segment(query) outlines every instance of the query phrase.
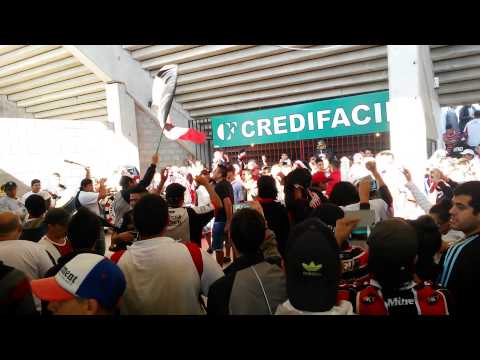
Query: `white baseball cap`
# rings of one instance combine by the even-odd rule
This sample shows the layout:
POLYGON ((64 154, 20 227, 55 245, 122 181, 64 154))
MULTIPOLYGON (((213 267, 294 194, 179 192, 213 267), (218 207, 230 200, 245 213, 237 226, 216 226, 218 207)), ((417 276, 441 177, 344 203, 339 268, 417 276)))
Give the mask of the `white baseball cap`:
POLYGON ((475 155, 474 151, 470 149, 468 149, 464 150, 461 154, 462 155, 470 155, 474 156, 475 155))

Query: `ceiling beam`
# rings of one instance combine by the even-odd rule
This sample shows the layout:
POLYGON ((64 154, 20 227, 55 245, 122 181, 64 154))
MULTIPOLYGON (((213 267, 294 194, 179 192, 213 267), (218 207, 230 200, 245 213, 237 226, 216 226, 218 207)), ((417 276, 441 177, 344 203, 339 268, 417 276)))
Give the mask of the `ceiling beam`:
POLYGON ((63 60, 61 60, 47 64, 27 70, 8 76, 0 78, 0 87, 5 87, 20 83, 44 76, 64 70, 75 67, 81 65, 79 61, 73 57, 70 57, 63 60))
POLYGON ((440 95, 453 93, 470 92, 480 90, 480 79, 475 79, 477 80, 470 80, 458 82, 453 83, 445 84, 438 89, 439 96, 440 95))
POLYGON ((146 107, 151 98, 153 79, 147 71, 143 70, 139 63, 127 52, 123 49, 121 45, 105 45, 101 46, 95 45, 64 45, 67 49, 104 82, 119 82, 124 84, 129 94, 140 102, 146 107))
POLYGON ((106 115, 107 115, 107 108, 101 108, 103 109, 98 109, 81 112, 79 112, 72 114, 67 114, 58 116, 50 117, 49 119, 69 120, 88 119, 86 118, 102 117, 106 115))
POLYGON ((149 59, 174 53, 193 48, 198 47, 198 45, 155 45, 149 46, 144 48, 132 51, 131 54, 135 60, 140 61, 149 59))
POLYGON ((177 86, 176 93, 178 95, 208 90, 216 88, 221 88, 240 84, 256 82, 273 78, 296 74, 323 69, 371 60, 386 58, 387 52, 385 45, 378 47, 372 47, 318 58, 295 63, 290 63, 275 67, 214 79, 204 81, 190 84, 177 86))
POLYGON ((46 85, 78 77, 92 73, 86 66, 81 65, 74 68, 69 69, 58 72, 35 79, 23 82, 9 86, 0 88, 0 94, 7 95, 24 91, 32 89, 46 85))
POLYGON ((150 46, 152 45, 122 45, 123 49, 130 51, 136 50, 138 49, 145 48, 150 46))
POLYGON ((283 97, 266 100, 258 100, 242 103, 215 107, 189 111, 190 115, 197 118, 208 117, 218 114, 227 113, 233 113, 253 110, 257 110, 270 107, 303 102, 351 95, 388 89, 388 84, 385 80, 384 82, 365 84, 357 86, 353 86, 342 88, 338 88, 325 91, 316 92, 290 96, 283 97))
POLYGON ((93 74, 81 76, 76 78, 55 83, 47 85, 30 90, 16 93, 8 96, 8 99, 12 101, 19 101, 61 91, 99 82, 97 76, 93 74))
POLYGON ((369 73, 387 69, 387 59, 378 59, 359 63, 355 63, 302 73, 254 82, 224 87, 181 95, 177 95, 175 99, 182 104, 188 102, 245 93, 250 93, 275 88, 281 88, 293 85, 309 83, 316 81, 323 81, 323 80, 347 77, 364 73, 369 73))
POLYGON ((105 90, 105 84, 102 82, 98 82, 93 84, 82 86, 71 89, 61 91, 24 100, 17 102, 17 106, 22 107, 29 107, 41 104, 59 100, 72 97, 84 95, 92 93, 96 93, 105 90))
POLYGON ((480 78, 480 67, 476 68, 461 70, 441 73, 439 74, 440 86, 441 88, 445 84, 450 83, 476 79, 480 78))
POLYGON ((286 96, 319 91, 356 85, 387 81, 388 77, 388 72, 385 70, 340 78, 329 79, 327 80, 272 89, 258 91, 237 95, 227 96, 182 104, 187 111, 219 106, 265 99, 282 97, 286 96))
POLYGON ((97 109, 105 108, 107 105, 105 100, 99 100, 101 101, 92 102, 65 107, 60 108, 42 112, 39 112, 34 114, 36 118, 49 118, 62 115, 71 114, 97 109))
POLYGON ((100 92, 78 96, 70 98, 54 101, 26 108, 25 111, 31 113, 35 113, 71 106, 78 105, 95 101, 104 100, 106 99, 106 95, 105 91, 100 91, 100 92))
POLYGON ((480 67, 480 55, 475 55, 471 56, 454 59, 450 59, 436 62, 435 61, 433 65, 435 74, 439 73, 446 72, 461 70, 471 68, 480 67))
POLYGON ((60 47, 60 45, 28 45, 7 53, 0 56, 0 67, 14 63, 52 50, 56 49, 60 47))
POLYGON ((54 50, 11 64, 1 67, 0 68, 0 78, 2 78, 11 75, 49 63, 59 60, 67 58, 72 56, 65 48, 59 48, 54 50))
POLYGON ((439 48, 431 49, 431 57, 433 62, 449 59, 458 58, 462 57, 475 55, 480 54, 480 45, 452 45, 448 46, 439 48))
POLYGON ((255 59, 243 62, 187 74, 179 76, 177 84, 181 85, 234 75, 268 68, 272 68, 283 65, 290 64, 306 60, 317 59, 335 54, 349 52, 372 46, 358 45, 333 45, 331 46, 316 46, 309 49, 315 49, 318 51, 311 51, 295 50, 282 54, 264 57, 259 59, 255 59))
POLYGON ((26 45, 0 45, 0 55, 3 54, 13 51, 20 48, 24 47, 26 45))
POLYGON ((185 74, 208 69, 232 64, 273 55, 292 51, 290 50, 270 45, 261 45, 224 54, 214 56, 185 63, 178 65, 178 74, 185 74))
POLYGON ((141 63, 142 68, 150 70, 158 69, 165 65, 173 63, 177 64, 181 64, 190 61, 208 57, 224 53, 241 49, 246 48, 252 46, 244 45, 204 45, 206 46, 201 46, 191 49, 153 59, 147 60, 141 63))

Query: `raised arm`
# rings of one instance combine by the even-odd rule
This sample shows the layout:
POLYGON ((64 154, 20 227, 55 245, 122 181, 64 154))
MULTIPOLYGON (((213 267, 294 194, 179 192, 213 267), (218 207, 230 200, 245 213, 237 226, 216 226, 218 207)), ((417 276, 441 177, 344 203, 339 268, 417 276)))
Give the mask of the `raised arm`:
POLYGON ((390 208, 393 204, 393 198, 388 188, 381 175, 378 171, 376 165, 375 161, 370 161, 365 165, 367 169, 371 172, 378 184, 379 194, 380 192, 381 197, 387 204, 390 208))
POLYGON ((154 175, 155 175, 156 167, 159 161, 159 155, 160 154, 157 153, 153 154, 151 160, 151 164, 145 173, 144 177, 139 181, 139 185, 144 186, 142 187, 147 188, 150 184, 153 179, 154 175))
POLYGON ((98 196, 98 200, 100 200, 106 197, 107 193, 107 190, 105 186, 105 182, 108 180, 105 178, 101 178, 99 182, 98 196))
POLYGON ((224 207, 220 198, 206 178, 200 175, 199 175, 195 177, 195 181, 200 185, 205 187, 209 194, 212 205, 217 209, 224 207))
POLYGON ((431 207, 433 206, 428 199, 425 194, 422 193, 415 184, 412 180, 412 178, 411 174, 408 169, 404 169, 403 172, 407 181, 408 182, 404 185, 408 188, 418 205, 428 214, 431 207))
POLYGON ((168 177, 168 171, 170 171, 166 168, 162 168, 160 172, 161 176, 161 179, 160 183, 156 189, 155 188, 155 193, 160 194, 161 194, 164 186, 168 177))
POLYGON ((85 167, 86 175, 85 173, 85 178, 87 179, 91 179, 91 172, 90 167, 85 167))

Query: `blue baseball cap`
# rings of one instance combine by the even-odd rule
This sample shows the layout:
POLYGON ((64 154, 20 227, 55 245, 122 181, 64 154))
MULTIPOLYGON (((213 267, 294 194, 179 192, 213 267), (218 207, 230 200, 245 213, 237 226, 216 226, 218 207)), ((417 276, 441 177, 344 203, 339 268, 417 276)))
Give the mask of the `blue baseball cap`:
POLYGON ((39 298, 46 301, 66 301, 74 298, 95 299, 106 309, 112 309, 116 307, 126 288, 126 281, 124 275, 118 266, 108 259, 100 255, 88 253, 83 253, 76 256, 62 267, 60 271, 53 277, 36 280, 31 281, 32 292, 39 298))

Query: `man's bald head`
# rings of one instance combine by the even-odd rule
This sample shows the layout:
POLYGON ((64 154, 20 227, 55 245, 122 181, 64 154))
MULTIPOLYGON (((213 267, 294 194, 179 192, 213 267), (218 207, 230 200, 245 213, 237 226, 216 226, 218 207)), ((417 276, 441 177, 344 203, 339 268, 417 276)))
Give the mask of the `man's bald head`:
POLYGON ((0 241, 5 240, 17 240, 21 232, 21 225, 18 217, 16 214, 9 212, 2 212, 0 215, 0 241))

